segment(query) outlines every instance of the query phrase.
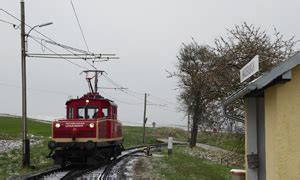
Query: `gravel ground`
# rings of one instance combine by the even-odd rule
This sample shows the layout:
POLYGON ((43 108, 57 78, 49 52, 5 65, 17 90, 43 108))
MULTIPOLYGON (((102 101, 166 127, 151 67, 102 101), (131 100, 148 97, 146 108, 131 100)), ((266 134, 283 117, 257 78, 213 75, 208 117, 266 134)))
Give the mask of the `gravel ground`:
MULTIPOLYGON (((0 153, 8 152, 9 151, 14 149, 21 148, 22 144, 22 141, 20 140, 0 140, 0 153)), ((30 143, 31 145, 38 144, 40 141, 32 139, 30 139, 30 143)))
POLYGON ((18 148, 20 148, 22 144, 22 141, 20 140, 0 140, 0 153, 2 153, 18 148))

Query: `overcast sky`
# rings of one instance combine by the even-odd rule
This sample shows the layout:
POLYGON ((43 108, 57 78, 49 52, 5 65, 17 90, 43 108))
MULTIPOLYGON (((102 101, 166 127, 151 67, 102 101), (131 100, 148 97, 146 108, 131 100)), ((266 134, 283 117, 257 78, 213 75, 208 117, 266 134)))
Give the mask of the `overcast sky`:
MULTIPOLYGON (((119 120, 128 123, 141 123, 143 115, 143 93, 149 93, 149 104, 167 104, 167 107, 149 105, 147 113, 149 125, 154 121, 159 125, 186 125, 186 119, 183 112, 177 112, 179 107, 176 97, 179 92, 176 88, 176 79, 167 78, 166 70, 174 72, 176 63, 176 56, 183 42, 188 43, 193 36, 198 43, 212 45, 215 38, 226 35, 226 28, 231 28, 236 24, 245 22, 259 26, 271 33, 275 26, 287 39, 294 35, 299 39, 300 28, 298 11, 300 6, 300 1, 294 0, 209 0, 147 0, 112 0, 108 1, 96 0, 73 0, 76 10, 90 50, 96 53, 116 53, 121 59, 97 64, 97 68, 104 70, 108 73, 109 78, 132 91, 136 92, 129 95, 120 91, 108 90, 102 90, 102 95, 115 100, 119 107, 119 120)), ((65 116, 65 101, 70 97, 80 96, 88 90, 84 75, 79 75, 83 69, 63 60, 27 58, 28 116, 40 116, 61 117, 65 116)), ((26 23, 31 26, 53 21, 53 25, 37 29, 57 42, 86 50, 72 7, 70 0, 25 0, 26 18, 26 23)), ((21 75, 20 52, 20 29, 15 30, 10 24, 0 22, 0 112, 21 115, 21 75)), ((18 0, 0 0, 0 7, 20 18, 20 4, 18 0)), ((29 38, 29 53, 43 53, 41 46, 29 38)), ((0 10, 0 19, 14 23, 20 23, 0 10)), ((48 44, 45 45, 59 53, 68 53, 61 49, 48 44)), ((104 86, 114 87, 101 77, 100 82, 104 86)), ((84 66, 89 67, 86 63, 76 59, 74 62, 84 66)), ((31 35, 41 37, 38 33, 32 32, 31 35)), ((44 53, 52 53, 46 50, 44 53)))

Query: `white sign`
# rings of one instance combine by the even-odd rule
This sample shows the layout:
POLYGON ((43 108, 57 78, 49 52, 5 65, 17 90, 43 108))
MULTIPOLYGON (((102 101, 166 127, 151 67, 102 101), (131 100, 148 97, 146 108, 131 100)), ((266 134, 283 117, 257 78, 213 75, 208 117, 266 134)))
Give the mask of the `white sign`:
POLYGON ((82 122, 66 122, 65 125, 65 127, 84 127, 84 124, 86 123, 82 122))
POLYGON ((168 149, 172 149, 173 147, 173 137, 168 137, 168 149))
POLYGON ((257 54, 252 60, 243 67, 240 71, 240 81, 242 82, 244 81, 253 75, 257 72, 259 71, 259 57, 257 54))

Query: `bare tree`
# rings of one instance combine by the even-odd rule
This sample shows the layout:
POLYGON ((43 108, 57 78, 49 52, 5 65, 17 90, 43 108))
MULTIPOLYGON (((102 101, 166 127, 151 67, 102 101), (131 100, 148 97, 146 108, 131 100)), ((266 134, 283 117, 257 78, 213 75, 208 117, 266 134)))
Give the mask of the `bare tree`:
POLYGON ((222 60, 217 62, 219 63, 217 66, 219 74, 217 74, 221 88, 226 90, 226 96, 233 91, 243 86, 248 82, 268 71, 273 67, 295 53, 294 47, 297 42, 293 37, 289 39, 285 40, 281 34, 275 29, 272 36, 268 34, 263 30, 259 27, 255 27, 253 24, 249 25, 245 22, 240 25, 235 25, 233 29, 227 29, 228 35, 229 36, 217 38, 215 41, 215 49, 222 60), (260 65, 260 71, 254 76, 243 83, 239 83, 239 70, 252 59, 255 55, 259 55, 260 65))
POLYGON ((211 75, 213 65, 212 58, 213 60, 216 56, 212 49, 207 46, 200 46, 194 41, 189 44, 183 44, 183 45, 179 52, 178 59, 178 63, 177 67, 179 71, 174 73, 171 75, 179 78, 179 82, 178 86, 181 88, 181 92, 179 96, 179 99, 184 105, 191 115, 192 119, 192 125, 190 147, 195 147, 197 137, 199 124, 203 124, 205 120, 204 116, 206 104, 210 101, 208 94, 211 94, 211 87, 208 83, 211 75))
MULTIPOLYGON (((181 90, 179 98, 183 105, 183 109, 191 115, 192 119, 192 125, 190 147, 195 147, 199 126, 203 128, 221 127, 224 122, 228 124, 233 124, 233 122, 227 122, 220 111, 222 101, 236 90, 242 87, 248 82, 269 70, 274 66, 295 53, 294 48, 297 42, 292 38, 285 40, 281 34, 274 28, 274 35, 269 35, 262 29, 246 23, 239 25, 235 25, 233 29, 228 30, 228 36, 215 39, 215 47, 213 48, 207 45, 200 45, 194 40, 188 44, 183 44, 177 57, 178 61, 177 67, 178 71, 170 74, 173 77, 178 77, 179 81, 178 85, 181 90), (239 70, 256 55, 260 56, 260 72, 248 80, 243 83, 239 83, 239 70)), ((243 103, 238 102, 231 108, 234 113, 243 115, 243 103)))

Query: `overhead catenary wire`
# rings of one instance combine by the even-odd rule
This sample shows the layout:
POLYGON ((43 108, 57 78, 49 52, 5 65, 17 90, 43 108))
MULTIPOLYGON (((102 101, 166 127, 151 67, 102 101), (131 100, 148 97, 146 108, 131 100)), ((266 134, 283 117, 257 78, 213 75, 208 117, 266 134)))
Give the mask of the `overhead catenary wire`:
MULTIPOLYGON (((86 70, 90 69, 86 67, 78 64, 72 61, 65 57, 61 56, 62 60, 63 59, 76 66, 82 68, 86 70)), ((45 49, 46 49, 55 54, 59 56, 61 55, 58 54, 54 51, 37 40, 31 37, 35 42, 45 47, 45 49)))
POLYGON ((11 22, 1 19, 0 18, 0 22, 1 22, 11 25, 16 29, 20 28, 19 27, 19 26, 11 22))
MULTIPOLYGON (((68 59, 74 59, 74 60, 78 59, 82 60, 82 57, 66 56, 56 53, 57 54, 45 55, 29 54, 26 55, 29 57, 42 58, 46 58, 53 59, 57 58, 58 55, 60 58, 64 57, 68 59)), ((84 59, 95 59, 95 57, 84 57, 84 59)), ((111 58, 108 58, 108 60, 106 59, 101 61, 101 62, 106 61, 107 61, 111 58)), ((43 47, 46 45, 42 44, 43 47)))
MULTIPOLYGON (((144 93, 141 93, 133 91, 129 89, 125 89, 127 90, 123 90, 122 92, 126 93, 132 96, 133 96, 138 99, 143 100, 143 98, 142 97, 138 97, 132 94, 140 95, 138 96, 144 96, 144 93)), ((148 94, 148 96, 159 100, 169 104, 177 105, 177 104, 170 101, 166 100, 163 99, 152 95, 153 94, 148 94)), ((104 75, 105 78, 114 85, 118 87, 122 88, 124 87, 114 81, 110 78, 109 77, 104 75)))
MULTIPOLYGON (((135 95, 131 94, 127 91, 130 91, 126 89, 122 86, 115 82, 110 78, 105 75, 102 76, 106 78, 106 80, 107 80, 114 85, 119 88, 120 88, 120 91, 126 94, 142 101, 145 100, 141 97, 139 97, 135 95)), ((155 103, 148 100, 146 101, 153 104, 149 104, 151 105, 166 106, 164 105, 155 103)))
POLYGON ((34 38, 42 40, 49 44, 55 45, 60 47, 64 49, 68 49, 73 51, 76 52, 84 54, 89 54, 93 55, 93 53, 90 53, 85 50, 80 49, 78 48, 72 47, 68 45, 63 44, 52 41, 49 41, 49 40, 34 36, 30 35, 30 37, 34 37, 34 38))
POLYGON ((88 52, 90 52, 89 47, 88 47, 86 39, 84 35, 83 30, 78 17, 76 11, 72 0, 71 1, 72 8, 76 18, 78 25, 80 29, 81 33, 83 39, 88 52))
POLYGON ((105 94, 102 90, 101 93, 102 94, 103 94, 115 101, 129 105, 140 105, 144 103, 132 103, 117 99, 117 98, 111 96, 106 93, 105 94))
POLYGON ((152 95, 153 94, 149 94, 149 97, 151 97, 158 100, 169 104, 177 105, 179 105, 175 103, 168 100, 163 99, 152 95))
MULTIPOLYGON (((79 51, 79 52, 88 54, 89 52, 75 48, 71 47, 66 45, 60 44, 56 42, 52 39, 44 34, 35 29, 32 30, 51 41, 44 40, 46 41, 44 42, 51 43, 54 45, 56 45, 64 49, 69 52, 75 56, 77 56, 76 54, 71 51, 79 51)), ((21 22, 21 20, 12 14, 5 10, 1 8, 0 7, 0 11, 2 11, 13 18, 21 22)), ((61 58, 66 60, 71 63, 77 66, 82 67, 85 69, 87 69, 87 68, 72 62, 72 61, 68 60, 70 59, 65 57, 60 56, 61 58)), ((90 66, 94 69, 97 69, 94 65, 90 63, 85 59, 79 56, 78 58, 82 59, 90 66)), ((14 26, 15 27, 20 27, 15 24, 7 21, 6 21, 3 20, 3 22, 8 23, 14 26)), ((54 53, 54 51, 47 48, 50 51, 57 55, 58 55, 58 53, 54 53)), ((24 25, 28 26, 26 27, 33 28, 27 24, 24 25)), ((40 43, 43 48, 45 46, 41 43, 40 43)), ((102 61, 108 61, 106 60, 108 59, 104 60, 102 61)))
MULTIPOLYGON (((43 40, 46 42, 60 47, 64 49, 69 52, 75 56, 78 56, 78 55, 73 52, 79 52, 87 54, 92 54, 90 53, 89 53, 89 49, 87 48, 88 51, 86 51, 75 48, 61 44, 58 43, 51 38, 47 36, 39 31, 35 29, 31 29, 48 40, 43 40)), ((33 40, 42 46, 46 49, 63 59, 76 66, 87 70, 88 68, 86 67, 73 62, 68 58, 61 55, 57 53, 45 45, 41 42, 40 42, 36 39, 34 37, 30 36, 33 40)), ((125 93, 140 100, 142 100, 142 98, 132 94, 136 94, 136 92, 128 90, 122 90, 120 91, 125 93)), ((1 8, 0 7, 0 11, 2 11, 20 22, 21 22, 21 20, 12 14, 5 10, 1 8)), ((84 58, 79 56, 80 57, 77 57, 84 60, 84 62, 85 62, 94 69, 97 69, 94 65, 90 63, 85 59, 84 58)), ((146 101, 153 104, 148 104, 151 105, 156 106, 161 108, 164 107, 165 107, 165 105, 159 104, 154 103, 150 101, 146 101)), ((110 82, 118 87, 124 88, 122 86, 116 83, 112 80, 106 76, 106 77, 110 82)), ((28 26, 26 27, 33 28, 27 24, 24 25, 28 26)), ((18 27, 15 24, 11 23, 11 25, 18 27)), ((141 93, 140 93, 138 94, 143 94, 141 93)))
MULTIPOLYGON (((148 105, 151 106, 159 107, 159 108, 167 111, 174 112, 178 113, 178 111, 176 111, 168 109, 168 104, 165 104, 157 103, 147 100, 148 105)), ((131 92, 135 92, 127 89, 124 90, 122 89, 120 91, 130 96, 142 101, 145 100, 141 97, 139 97, 130 93, 131 92)), ((110 78, 104 75, 102 76, 106 78, 106 80, 107 80, 114 85, 119 88, 123 88, 121 85, 115 82, 110 78)), ((138 94, 145 95, 141 93, 136 93, 134 94, 138 94)))
MULTIPOLYGON (((58 46, 64 49, 72 54, 74 54, 76 57, 76 54, 75 54, 70 50, 64 47, 65 46, 60 46, 60 44, 55 41, 51 38, 47 36, 39 31, 35 29, 32 29, 33 27, 28 25, 28 24, 25 23, 25 27, 26 26, 30 28, 34 31, 40 35, 51 41, 57 45, 58 46)), ((21 21, 21 20, 12 14, 5 10, 1 8, 0 9, 2 11, 13 18, 19 21, 20 23, 21 21)), ((87 60, 83 59, 86 63, 90 65, 93 69, 97 69, 94 65, 88 62, 87 60)))
MULTIPOLYGON (((55 94, 64 95, 71 96, 73 93, 72 94, 65 92, 58 91, 48 90, 43 89, 31 88, 29 86, 28 90, 40 92, 55 94)), ((10 84, 8 83, 0 82, 0 86, 9 87, 21 89, 23 87, 16 85, 10 84)))
MULTIPOLYGON (((61 47, 63 47, 67 49, 71 50, 75 52, 77 52, 75 58, 77 57, 81 59, 88 59, 86 58, 88 55, 89 59, 91 57, 95 57, 95 59, 103 59, 105 60, 98 60, 101 61, 106 61, 112 59, 119 59, 119 57, 115 57, 116 55, 117 54, 107 53, 98 53, 100 54, 91 53, 87 52, 87 51, 72 47, 67 45, 61 44, 55 42, 49 41, 45 39, 38 37, 30 35, 29 37, 34 37, 32 38, 38 39, 46 43, 54 45, 61 47)), ((36 53, 33 55, 49 56, 53 56, 53 54, 40 54, 36 53)), ((66 56, 74 56, 74 54, 59 53, 61 54, 59 55, 66 56)), ((95 60, 94 62, 98 62, 99 61, 95 60)))

